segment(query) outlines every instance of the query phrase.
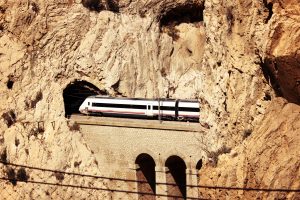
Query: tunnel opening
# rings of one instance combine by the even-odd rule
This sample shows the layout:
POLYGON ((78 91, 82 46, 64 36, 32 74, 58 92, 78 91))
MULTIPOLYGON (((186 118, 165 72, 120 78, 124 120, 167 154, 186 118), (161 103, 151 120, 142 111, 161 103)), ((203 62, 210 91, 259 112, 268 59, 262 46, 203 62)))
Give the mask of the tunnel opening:
POLYGON ((172 156, 167 159, 165 165, 167 168, 166 178, 167 186, 167 191, 168 195, 175 196, 177 196, 181 198, 186 198, 186 165, 184 161, 180 157, 176 156, 172 156))
POLYGON ((107 93, 99 89, 94 85, 86 81, 75 81, 66 86, 63 92, 64 105, 65 109, 65 117, 68 117, 73 114, 79 113, 79 108, 80 106, 87 97, 94 95, 107 95, 107 93))
POLYGON ((197 3, 193 4, 187 4, 179 5, 176 7, 166 11, 163 11, 160 18, 160 30, 161 32, 165 32, 174 39, 178 39, 178 31, 175 26, 176 26, 182 23, 194 23, 203 22, 204 3, 195 4, 197 3))
POLYGON ((139 198, 137 199, 144 200, 150 200, 155 199, 156 187, 155 168, 155 162, 151 156, 147 154, 144 153, 139 155, 136 159, 135 163, 138 167, 136 171, 136 173, 138 184, 138 188, 139 198), (148 195, 143 194, 143 193, 147 193, 148 195))

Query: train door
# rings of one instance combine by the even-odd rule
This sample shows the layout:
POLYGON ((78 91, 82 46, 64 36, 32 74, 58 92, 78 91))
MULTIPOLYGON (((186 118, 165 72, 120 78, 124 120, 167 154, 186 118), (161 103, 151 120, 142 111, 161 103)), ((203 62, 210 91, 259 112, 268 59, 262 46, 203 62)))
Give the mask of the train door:
POLYGON ((153 116, 153 105, 148 104, 147 106, 146 113, 147 116, 153 116))
POLYGON ((88 101, 85 107, 85 111, 87 114, 91 105, 91 102, 88 101))

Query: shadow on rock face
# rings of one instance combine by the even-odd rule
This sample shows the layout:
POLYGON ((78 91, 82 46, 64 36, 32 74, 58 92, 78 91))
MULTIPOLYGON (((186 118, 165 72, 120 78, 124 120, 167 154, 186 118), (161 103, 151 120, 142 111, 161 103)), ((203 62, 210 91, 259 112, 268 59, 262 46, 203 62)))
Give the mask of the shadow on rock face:
POLYGON ((271 83, 273 88, 279 97, 280 96, 285 98, 290 102, 300 105, 300 55, 291 55, 287 56, 271 57, 265 59, 263 65, 262 63, 262 68, 265 76, 267 80, 271 83))

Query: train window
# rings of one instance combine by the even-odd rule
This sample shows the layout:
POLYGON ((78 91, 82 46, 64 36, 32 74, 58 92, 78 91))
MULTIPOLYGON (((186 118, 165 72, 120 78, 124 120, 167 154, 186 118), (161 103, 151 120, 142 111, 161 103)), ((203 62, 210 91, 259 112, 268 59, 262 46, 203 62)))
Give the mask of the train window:
POLYGON ((146 105, 132 105, 132 108, 135 109, 147 109, 146 105))
POLYGON ((102 103, 92 103, 92 106, 95 107, 103 107, 118 108, 122 108, 137 109, 147 109, 146 105, 140 105, 124 104, 118 104, 102 103))
MULTIPOLYGON (((175 107, 169 106, 160 106, 160 110, 169 110, 174 111, 175 109, 175 107)), ((158 110, 158 106, 153 106, 153 110, 158 110)))
POLYGON ((180 112, 181 111, 192 112, 200 112, 200 109, 199 108, 187 107, 180 107, 178 108, 180 112))
POLYGON ((90 102, 88 102, 88 106, 90 106, 90 102))

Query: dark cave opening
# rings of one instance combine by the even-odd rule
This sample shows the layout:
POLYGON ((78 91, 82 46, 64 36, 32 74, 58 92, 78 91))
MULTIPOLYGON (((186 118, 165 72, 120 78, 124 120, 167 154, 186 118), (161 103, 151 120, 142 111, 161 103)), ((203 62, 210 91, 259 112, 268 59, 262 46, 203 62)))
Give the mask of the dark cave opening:
MULTIPOLYGON (((147 154, 143 153, 136 158, 136 162, 134 163, 138 165, 138 168, 136 172, 136 173, 138 184, 138 192, 140 193, 144 193, 155 194, 156 192, 156 186, 155 167, 155 162, 151 156, 147 154)), ((138 198, 140 199, 155 199, 155 195, 143 195, 138 198)))
POLYGON ((172 156, 168 158, 165 164, 165 165, 168 169, 166 176, 167 186, 167 190, 169 195, 173 195, 182 197, 184 200, 186 197, 186 165, 184 161, 178 156, 172 156))
POLYGON ((104 5, 102 4, 100 0, 82 0, 81 2, 84 7, 92 11, 100 12, 101 10, 105 9, 104 5))
POLYGON ((181 23, 189 23, 202 22, 203 20, 203 16, 204 4, 187 4, 183 5, 180 5, 170 10, 165 12, 162 16, 160 20, 160 26, 162 27, 164 26, 177 25, 181 23))
POLYGON ((165 32, 175 40, 179 38, 178 34, 178 30, 174 27, 182 23, 192 23, 203 22, 203 17, 204 5, 203 3, 201 4, 189 4, 179 5, 169 10, 164 10, 161 12, 160 21, 160 30, 161 32, 165 32))
POLYGON ((97 95, 106 95, 107 93, 102 91, 94 85, 86 81, 75 81, 71 83, 64 89, 63 94, 64 103, 65 111, 65 117, 67 117, 73 114, 78 113, 79 113, 79 107, 88 96, 97 95))

